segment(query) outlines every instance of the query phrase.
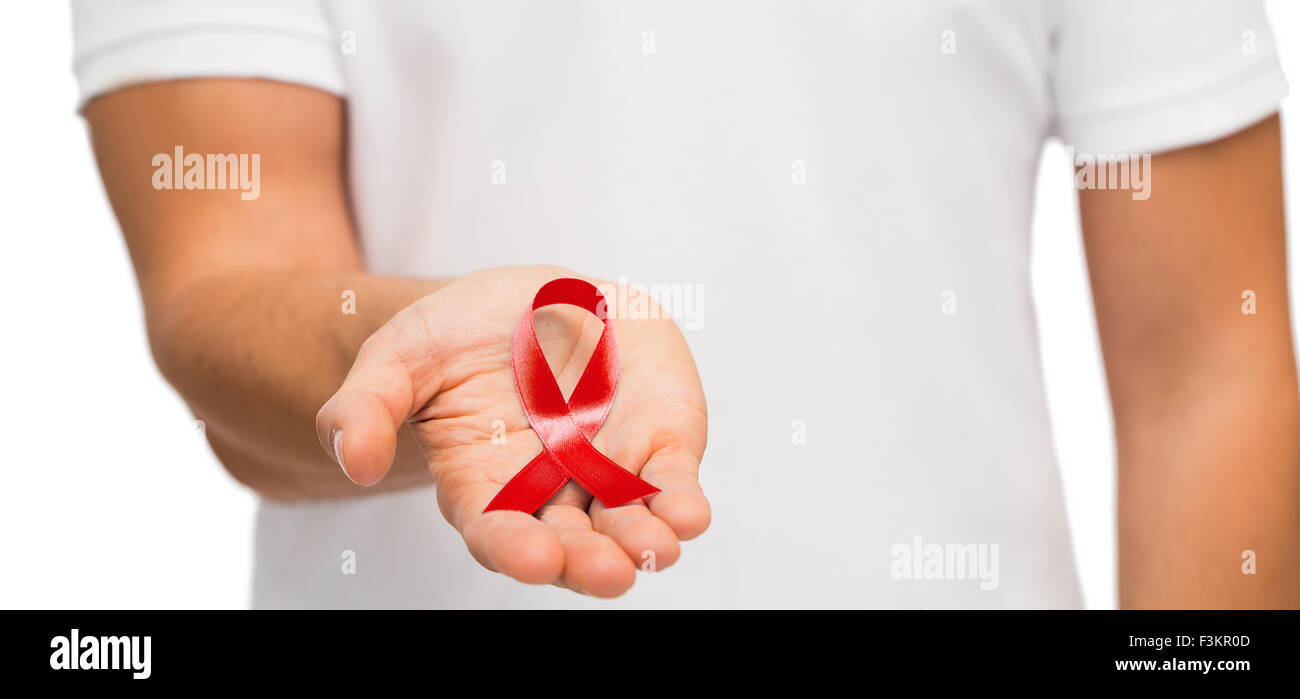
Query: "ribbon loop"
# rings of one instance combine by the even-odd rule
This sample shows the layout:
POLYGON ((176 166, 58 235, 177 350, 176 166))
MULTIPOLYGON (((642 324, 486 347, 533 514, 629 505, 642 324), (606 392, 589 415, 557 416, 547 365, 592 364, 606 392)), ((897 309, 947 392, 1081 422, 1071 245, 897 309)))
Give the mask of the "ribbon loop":
POLYGON ((534 513, 571 478, 607 506, 614 507, 660 491, 598 452, 591 443, 612 407, 618 376, 618 355, 603 295, 597 287, 583 280, 560 277, 542 286, 518 325, 512 341, 512 362, 516 385, 526 417, 543 444, 542 452, 513 477, 489 504, 485 511, 509 509, 534 513), (554 303, 578 306, 597 316, 603 322, 603 331, 583 374, 566 402, 538 344, 533 323, 533 312, 554 303))

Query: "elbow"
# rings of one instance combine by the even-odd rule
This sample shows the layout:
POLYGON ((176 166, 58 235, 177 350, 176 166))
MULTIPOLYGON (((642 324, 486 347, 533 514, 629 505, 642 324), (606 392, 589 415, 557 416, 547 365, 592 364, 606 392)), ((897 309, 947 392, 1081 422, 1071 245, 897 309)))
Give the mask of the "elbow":
POLYGON ((146 296, 145 313, 148 345, 155 365, 163 377, 192 406, 197 396, 191 394, 196 390, 195 371, 204 364, 203 348, 195 345, 198 335, 191 326, 198 314, 191 310, 197 308, 196 293, 192 288, 169 294, 162 300, 151 303, 146 296))
POLYGON ((308 497, 300 484, 288 482, 286 478, 270 465, 236 446, 232 441, 207 431, 206 438, 213 453, 226 471, 235 481, 265 499, 288 502, 302 500, 308 497))
POLYGON ((216 373, 215 361, 209 356, 202 333, 194 324, 211 320, 195 310, 201 307, 195 290, 185 292, 172 294, 163 302, 146 305, 146 323, 149 347, 154 363, 162 377, 182 398, 201 425, 205 438, 214 454, 230 476, 262 497, 282 500, 295 499, 295 489, 258 457, 239 444, 239 439, 224 429, 218 416, 221 399, 217 391, 222 384, 216 373))

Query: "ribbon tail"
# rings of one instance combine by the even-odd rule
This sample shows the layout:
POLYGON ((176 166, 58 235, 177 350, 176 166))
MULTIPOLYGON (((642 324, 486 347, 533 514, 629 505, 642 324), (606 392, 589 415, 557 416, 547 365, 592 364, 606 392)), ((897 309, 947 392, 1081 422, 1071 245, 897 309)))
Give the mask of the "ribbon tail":
POLYGON ((510 480, 485 508, 484 513, 495 510, 517 510, 532 514, 559 491, 569 479, 568 475, 544 450, 510 480))
POLYGON ((660 490, 629 472, 593 448, 589 447, 592 453, 605 463, 593 468, 572 469, 569 474, 585 489, 608 507, 616 507, 659 492, 660 490))

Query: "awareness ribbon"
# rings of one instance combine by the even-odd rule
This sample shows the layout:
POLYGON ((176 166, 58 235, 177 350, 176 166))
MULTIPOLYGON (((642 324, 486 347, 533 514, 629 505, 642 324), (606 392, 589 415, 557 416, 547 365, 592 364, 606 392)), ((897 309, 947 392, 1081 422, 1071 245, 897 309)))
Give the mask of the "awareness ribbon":
POLYGON ((535 512, 571 478, 607 506, 614 507, 660 491, 598 452, 591 443, 612 407, 618 376, 618 355, 603 295, 597 287, 580 279, 559 278, 542 285, 518 326, 512 339, 512 362, 516 385, 526 417, 542 443, 542 451, 505 485, 485 509, 535 512), (603 322, 603 332, 583 373, 566 403, 537 341, 533 323, 533 311, 552 304, 569 304, 588 310, 603 322))

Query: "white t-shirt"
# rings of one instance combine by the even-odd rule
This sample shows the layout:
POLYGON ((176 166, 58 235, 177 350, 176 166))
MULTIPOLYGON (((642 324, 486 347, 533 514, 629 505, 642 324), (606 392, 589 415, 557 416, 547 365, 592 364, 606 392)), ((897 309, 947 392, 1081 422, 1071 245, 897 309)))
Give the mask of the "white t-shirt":
POLYGON ((525 586, 480 568, 439 514, 431 488, 344 501, 262 505, 257 522, 255 607, 425 607, 705 606, 784 607, 1076 607, 1081 601, 1045 405, 1029 281, 1029 234, 1036 165, 1045 139, 1056 135, 1083 153, 1151 152, 1217 139, 1270 115, 1287 89, 1259 2, 1188 0, 754 2, 750 0, 325 2, 75 1, 76 71, 85 99, 140 80, 208 76, 264 77, 314 86, 347 97, 350 192, 369 267, 376 273, 440 277, 503 264, 555 263, 593 275, 697 294, 678 310, 710 404, 710 436, 701 479, 714 507, 713 525, 670 570, 642 576, 624 598, 606 603, 554 588, 525 586), (356 575, 341 573, 342 552, 355 551, 356 575))

